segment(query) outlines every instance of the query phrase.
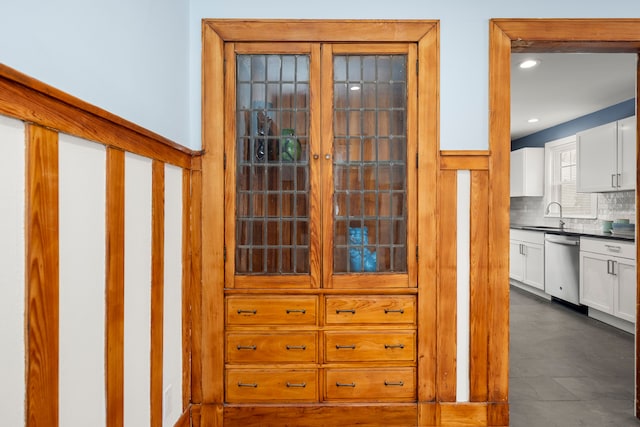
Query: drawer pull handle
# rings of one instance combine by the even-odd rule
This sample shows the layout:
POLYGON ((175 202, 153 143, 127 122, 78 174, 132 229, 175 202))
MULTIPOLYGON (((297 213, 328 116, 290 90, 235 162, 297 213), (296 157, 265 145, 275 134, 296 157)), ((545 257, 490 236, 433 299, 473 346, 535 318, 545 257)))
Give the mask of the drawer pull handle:
POLYGON ((258 384, 256 383, 246 383, 238 382, 237 386, 240 387, 244 387, 257 388, 258 386, 258 384))
POLYGON ((619 246, 609 245, 605 245, 608 250, 612 252, 619 252, 621 251, 621 247, 619 246))
POLYGON ((340 350, 341 349, 352 349, 352 350, 356 348, 356 345, 354 344, 350 345, 336 345, 336 349, 340 350))
POLYGON ((384 345, 385 349, 393 349, 395 348, 404 349, 405 345, 403 344, 386 344, 384 345))
POLYGON ((404 309, 384 309, 385 314, 391 313, 395 313, 404 314, 404 309))
POLYGON ((287 309, 286 312, 287 314, 296 313, 306 314, 306 310, 304 309, 287 309))
POLYGON ((306 387, 306 383, 303 383, 305 382, 299 384, 295 383, 291 383, 287 382, 286 386, 289 388, 293 388, 296 387, 300 388, 304 388, 306 387))
POLYGON ((237 345, 237 350, 256 350, 257 348, 257 346, 255 345, 251 345, 245 346, 241 345, 237 345))
POLYGON ((257 310, 252 310, 238 309, 237 312, 237 314, 242 315, 255 315, 257 312, 257 310))
POLYGON ((344 383, 336 382, 336 386, 339 387, 352 387, 352 388, 356 387, 356 383, 344 383))
POLYGON ((355 314, 356 312, 356 310, 354 309, 336 309, 336 314, 346 313, 355 314))
POLYGON ((306 345, 286 345, 286 349, 289 350, 306 350, 306 345))
POLYGON ((404 386, 404 382, 403 381, 393 382, 385 380, 384 383, 385 386, 398 386, 402 387, 404 386))

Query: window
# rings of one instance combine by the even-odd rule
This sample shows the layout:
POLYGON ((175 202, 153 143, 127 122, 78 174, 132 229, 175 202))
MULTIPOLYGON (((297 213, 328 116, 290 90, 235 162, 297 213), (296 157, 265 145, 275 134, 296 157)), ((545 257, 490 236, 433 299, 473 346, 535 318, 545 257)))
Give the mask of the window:
MULTIPOLYGON (((575 136, 564 138, 545 144, 545 206, 552 201, 559 202, 562 206, 563 217, 570 218, 595 219, 597 214, 597 195, 593 193, 576 193, 576 186, 577 167, 576 158, 576 140, 575 136)), ((559 217, 559 210, 552 207, 549 213, 544 212, 546 217, 559 217)))

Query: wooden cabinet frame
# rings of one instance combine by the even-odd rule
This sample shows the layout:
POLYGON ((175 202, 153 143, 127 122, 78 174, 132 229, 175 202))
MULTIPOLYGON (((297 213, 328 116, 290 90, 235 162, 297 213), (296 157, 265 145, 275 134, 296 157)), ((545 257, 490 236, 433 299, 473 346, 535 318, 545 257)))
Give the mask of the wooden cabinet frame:
MULTIPOLYGON (((419 384, 417 390, 418 402, 433 402, 436 397, 436 338, 436 247, 433 243, 436 233, 436 189, 439 137, 438 115, 439 111, 439 25, 437 21, 387 21, 369 20, 363 21, 273 20, 229 20, 203 20, 203 111, 202 202, 202 267, 201 324, 196 329, 199 336, 194 335, 193 357, 201 360, 200 372, 194 372, 194 376, 201 375, 201 381, 195 382, 202 388, 193 391, 194 404, 201 404, 200 412, 204 425, 222 425, 225 418, 224 397, 224 299, 225 255, 224 240, 224 211, 222 204, 225 187, 225 165, 224 138, 233 127, 233 116, 224 105, 225 94, 235 89, 225 85, 224 72, 234 72, 224 60, 226 50, 231 43, 274 42, 273 48, 281 54, 283 45, 277 41, 305 43, 310 42, 379 43, 412 43, 416 46, 418 77, 414 90, 421 105, 415 105, 417 121, 410 132, 418 131, 413 137, 417 142, 417 157, 409 163, 417 167, 418 194, 414 207, 417 211, 415 246, 419 256, 414 278, 420 294, 417 323, 424 326, 419 331, 417 355, 419 384)), ((414 404, 387 411, 387 416, 415 413, 416 409, 414 404)), ((317 107, 318 100, 311 98, 311 108, 317 107)), ((380 417, 373 411, 368 417, 380 417)), ((343 410, 338 408, 333 412, 343 414, 343 410)), ((321 129, 317 122, 313 128, 321 129)))

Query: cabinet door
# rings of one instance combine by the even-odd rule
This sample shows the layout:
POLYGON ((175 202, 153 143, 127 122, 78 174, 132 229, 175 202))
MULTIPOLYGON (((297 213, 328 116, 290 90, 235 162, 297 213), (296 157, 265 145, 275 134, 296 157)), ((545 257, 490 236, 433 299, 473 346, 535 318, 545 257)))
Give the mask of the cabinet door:
POLYGON ((617 286, 615 286, 615 294, 614 315, 630 322, 635 322, 636 312, 636 269, 634 261, 620 258, 616 260, 614 270, 617 280, 617 286))
POLYGON ((633 116, 628 118, 618 121, 618 150, 617 154, 618 162, 618 190, 634 190, 636 186, 636 118, 637 117, 633 116))
POLYGON ((510 153, 510 197, 519 197, 524 195, 524 172, 523 170, 525 153, 524 150, 515 150, 510 153))
POLYGON ((613 311, 613 290, 612 275, 609 273, 610 269, 610 257, 593 253, 580 251, 580 303, 604 312, 611 314, 613 311))
POLYGON ((322 68, 323 78, 322 95, 333 99, 322 106, 322 123, 329 126, 323 134, 320 162, 322 166, 323 246, 323 286, 336 288, 399 287, 416 286, 415 252, 416 246, 416 169, 415 162, 417 147, 413 134, 407 127, 416 99, 415 91, 411 90, 415 73, 408 73, 408 64, 415 64, 415 46, 399 45, 390 50, 386 47, 370 45, 323 46, 322 68), (386 54, 378 55, 379 49, 385 49, 386 54), (372 277, 377 273, 385 276, 372 277))
POLYGON ((616 190, 617 170, 617 152, 616 148, 617 132, 617 123, 613 122, 584 131, 577 134, 577 192, 586 192, 611 191, 616 190))
POLYGON ((522 253, 523 251, 523 243, 519 241, 515 240, 510 240, 510 261, 509 278, 522 282, 524 278, 524 258, 522 253))
POLYGON ((544 245, 526 243, 524 246, 524 267, 523 282, 538 289, 544 290, 544 245))

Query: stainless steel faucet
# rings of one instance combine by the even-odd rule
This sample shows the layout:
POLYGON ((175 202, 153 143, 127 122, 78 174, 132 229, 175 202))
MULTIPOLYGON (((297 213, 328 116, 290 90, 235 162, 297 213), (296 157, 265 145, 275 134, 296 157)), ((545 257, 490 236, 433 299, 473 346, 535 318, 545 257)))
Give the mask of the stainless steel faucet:
POLYGON ((546 208, 545 215, 548 215, 550 212, 550 206, 554 204, 556 204, 559 208, 560 219, 559 222, 559 227, 561 230, 564 229, 565 223, 563 220, 562 207, 562 206, 559 202, 553 201, 549 203, 548 204, 546 208))

